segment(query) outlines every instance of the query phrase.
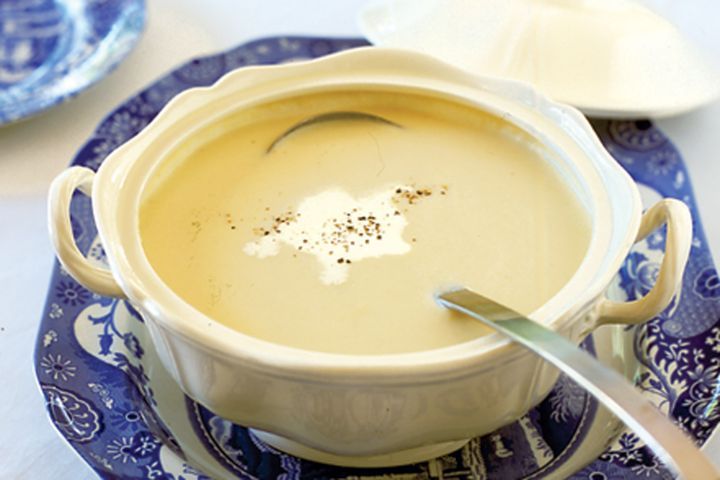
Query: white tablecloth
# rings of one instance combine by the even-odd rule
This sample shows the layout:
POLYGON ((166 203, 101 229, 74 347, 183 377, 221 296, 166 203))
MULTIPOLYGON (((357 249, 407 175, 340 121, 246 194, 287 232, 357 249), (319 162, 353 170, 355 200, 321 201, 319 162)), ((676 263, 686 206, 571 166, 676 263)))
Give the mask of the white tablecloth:
MULTIPOLYGON (((0 478, 37 480, 52 479, 90 480, 94 475, 61 440, 47 420, 41 396, 35 384, 32 361, 33 345, 43 305, 53 257, 45 227, 45 197, 50 180, 65 167, 96 125, 111 108, 174 66, 196 55, 215 52, 261 36, 286 34, 337 35, 359 35, 354 16, 364 0, 202 0, 149 0, 146 32, 136 49, 114 73, 76 99, 29 121, 0 129, 0 293, 0 303, 5 309, 0 318, 0 478)), ((688 164, 712 252, 720 253, 720 185, 720 102, 697 111, 658 123, 679 148, 688 164)), ((720 31, 716 28, 720 14, 720 3, 715 0, 644 0, 674 21, 713 55, 720 65, 720 31)), ((718 438, 711 449, 716 460, 720 460, 720 442, 718 438)))

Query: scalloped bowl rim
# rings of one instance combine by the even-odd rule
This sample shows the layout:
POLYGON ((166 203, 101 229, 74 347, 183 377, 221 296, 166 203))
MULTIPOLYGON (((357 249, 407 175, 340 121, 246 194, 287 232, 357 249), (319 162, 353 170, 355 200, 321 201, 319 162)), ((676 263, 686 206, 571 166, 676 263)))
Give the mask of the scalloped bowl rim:
MULTIPOLYGON (((556 329, 578 314, 588 312, 614 276, 634 241, 640 220, 641 204, 637 188, 629 176, 605 150, 583 115, 574 108, 554 102, 521 83, 472 75, 426 55, 388 48, 364 47, 304 62, 243 68, 227 74, 211 86, 191 89, 175 97, 145 129, 110 155, 98 171, 93 187, 93 212, 111 269, 124 292, 150 317, 149 321, 206 352, 219 353, 225 358, 271 375, 325 382, 383 381, 417 383, 418 378, 428 380, 477 372, 480 363, 490 369, 495 361, 507 361, 527 352, 497 334, 434 350, 384 355, 352 355, 303 350, 261 340, 225 326, 198 311, 175 294, 155 273, 143 252, 137 227, 137 211, 142 188, 129 188, 133 183, 142 185, 153 172, 137 168, 138 162, 125 160, 151 150, 158 138, 174 129, 186 128, 185 136, 245 105, 233 104, 229 107, 215 111, 201 122, 188 120, 187 113, 199 114, 203 107, 222 97, 243 94, 254 98, 253 104, 324 89, 332 85, 343 87, 406 88, 410 78, 417 86, 428 80, 422 90, 439 95, 448 94, 442 89, 454 89, 456 94, 484 94, 486 99, 535 118, 531 106, 556 117, 555 136, 561 131, 578 135, 588 154, 594 156, 596 172, 589 185, 596 195, 604 193, 604 197, 594 199, 601 215, 609 218, 610 203, 619 201, 603 189, 602 176, 613 177, 625 196, 622 200, 627 212, 624 234, 616 235, 612 250, 608 246, 610 239, 597 240, 604 234, 593 222, 593 239, 586 256, 573 277, 550 301, 529 316, 539 318, 552 317, 545 324, 556 329), (370 70, 363 81, 358 81, 358 68, 370 70), (312 82, 311 88, 298 89, 297 80, 312 82), (584 275, 582 288, 569 289, 584 275), (579 296, 568 303, 568 292, 579 296), (271 92, 265 96, 257 94, 264 90, 271 92), (277 90, 284 82, 286 91, 277 90), (553 302, 555 311, 546 308, 553 302)), ((519 119, 496 107, 496 111, 506 120, 517 124, 519 119)), ((170 150, 172 145, 164 144, 159 152, 170 150)))

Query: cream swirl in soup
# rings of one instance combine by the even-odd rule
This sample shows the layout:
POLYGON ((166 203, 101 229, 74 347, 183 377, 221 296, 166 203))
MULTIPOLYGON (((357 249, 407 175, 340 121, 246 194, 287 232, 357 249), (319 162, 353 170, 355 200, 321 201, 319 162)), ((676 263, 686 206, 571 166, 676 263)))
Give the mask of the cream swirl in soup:
POLYGON ((206 315, 238 331, 265 340, 304 349, 351 354, 387 354, 433 349, 468 341, 489 333, 485 326, 436 306, 432 295, 446 285, 464 285, 526 314, 534 311, 560 290, 575 273, 588 247, 591 232, 588 215, 553 166, 551 151, 505 120, 447 100, 403 94, 335 92, 285 100, 237 112, 191 136, 165 157, 147 185, 140 211, 140 234, 146 254, 157 274, 178 295, 206 315))

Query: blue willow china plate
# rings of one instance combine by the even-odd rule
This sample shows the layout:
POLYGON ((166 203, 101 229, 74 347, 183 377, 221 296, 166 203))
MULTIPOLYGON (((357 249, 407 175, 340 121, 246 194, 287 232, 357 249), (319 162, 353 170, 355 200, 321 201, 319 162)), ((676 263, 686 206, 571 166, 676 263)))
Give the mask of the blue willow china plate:
MULTIPOLYGON (((223 419, 184 396, 159 363, 140 316, 128 302, 101 297, 84 289, 56 264, 35 349, 35 371, 52 422, 61 435, 102 478, 189 480, 213 478, 346 479, 456 479, 565 478, 603 480, 612 479, 665 479, 673 477, 632 432, 625 431, 586 392, 562 376, 547 399, 516 422, 470 442, 462 450, 425 463, 382 469, 354 469, 329 466, 292 457, 266 445, 245 428, 223 419)), ((648 121, 607 121, 593 124, 609 151, 631 173, 649 202, 661 197, 676 197, 688 203, 694 216, 695 236, 681 294, 666 311, 641 328, 602 327, 584 346, 634 379, 642 393, 701 443, 716 429, 720 416, 717 401, 720 395, 720 282, 708 250, 683 161, 670 141, 648 121)), ((116 109, 100 125, 72 162, 96 169, 110 152, 139 132, 171 98, 189 87, 209 85, 231 69, 253 64, 269 64, 314 57, 366 44, 363 40, 283 37, 259 40, 216 55, 197 58, 166 75, 116 109)), ((647 293, 657 275, 665 239, 662 230, 635 246, 609 290, 616 299, 631 299, 647 293)), ((97 238, 88 198, 77 195, 72 206, 72 227, 79 246, 93 262, 104 264, 105 253, 97 238)))
POLYGON ((143 29, 145 18, 145 0, 0 0, 0 125, 30 116, 57 104, 77 94, 110 72, 131 50, 143 29))

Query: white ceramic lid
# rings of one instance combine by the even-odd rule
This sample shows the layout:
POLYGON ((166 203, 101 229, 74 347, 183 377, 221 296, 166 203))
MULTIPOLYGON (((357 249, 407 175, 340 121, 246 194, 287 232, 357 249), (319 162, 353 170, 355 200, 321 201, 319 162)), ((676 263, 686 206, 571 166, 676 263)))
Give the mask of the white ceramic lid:
POLYGON ((628 0, 377 0, 370 3, 361 14, 359 20, 362 32, 374 44, 421 51, 477 74, 511 78, 529 83, 555 100, 576 106, 587 115, 620 118, 660 117, 684 112, 716 99, 720 94, 720 73, 671 23, 644 7, 628 0))

